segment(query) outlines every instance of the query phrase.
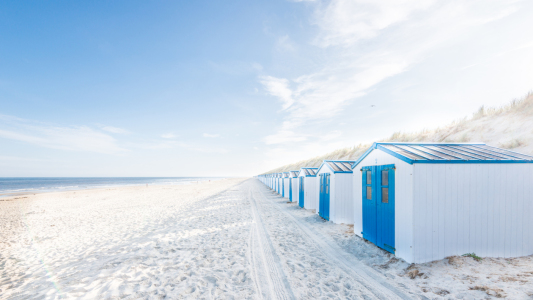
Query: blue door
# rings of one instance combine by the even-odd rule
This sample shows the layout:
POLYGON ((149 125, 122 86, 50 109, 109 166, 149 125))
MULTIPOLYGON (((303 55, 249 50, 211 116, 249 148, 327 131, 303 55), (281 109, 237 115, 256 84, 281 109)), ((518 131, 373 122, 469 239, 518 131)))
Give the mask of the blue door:
POLYGON ((281 186, 281 193, 282 197, 286 196, 284 195, 285 189, 285 178, 282 178, 281 181, 282 185, 281 186))
POLYGON ((302 208, 304 208, 304 177, 299 177, 299 206, 302 208))
POLYGON ((289 198, 290 202, 294 201, 292 199, 292 178, 289 178, 289 198))
POLYGON ((330 206, 330 174, 324 173, 319 175, 321 176, 320 180, 320 186, 319 209, 319 215, 323 218, 327 220, 329 220, 330 206))
POLYGON ((377 246, 390 252, 395 254, 395 169, 394 165, 384 165, 380 166, 371 166, 362 168, 363 206, 363 237, 377 246))

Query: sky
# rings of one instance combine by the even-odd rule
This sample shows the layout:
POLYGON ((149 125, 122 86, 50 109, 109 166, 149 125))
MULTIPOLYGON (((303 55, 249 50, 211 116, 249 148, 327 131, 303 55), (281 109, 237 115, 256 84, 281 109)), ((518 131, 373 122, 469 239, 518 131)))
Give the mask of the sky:
POLYGON ((460 1, 371 0, 301 1, 118 1, 1 1, 0 6, 0 177, 78 176, 251 176, 290 163, 320 155, 336 149, 379 140, 397 131, 416 131, 446 124, 458 118, 470 115, 481 106, 500 106, 533 90, 533 1, 464 0, 460 1))

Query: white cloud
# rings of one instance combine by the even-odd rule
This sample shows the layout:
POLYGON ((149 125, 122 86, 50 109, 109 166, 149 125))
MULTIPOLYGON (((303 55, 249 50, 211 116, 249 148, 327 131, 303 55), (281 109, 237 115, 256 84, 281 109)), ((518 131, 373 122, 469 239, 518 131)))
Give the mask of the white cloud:
POLYGON ((329 141, 337 139, 342 136, 342 132, 338 130, 334 130, 334 131, 329 132, 324 135, 321 135, 320 138, 321 141, 329 141))
POLYGON ((263 139, 265 143, 265 144, 269 145, 274 144, 279 144, 289 142, 301 142, 307 140, 306 136, 299 135, 292 131, 288 130, 281 130, 276 133, 277 134, 270 135, 266 137, 263 139))
POLYGON ((166 133, 164 134, 159 135, 162 137, 160 138, 169 139, 173 139, 177 137, 178 136, 172 133, 166 133))
POLYGON ((263 66, 260 64, 256 62, 253 62, 252 64, 252 68, 257 71, 261 71, 263 70, 263 66))
POLYGON ((125 134, 130 132, 124 129, 111 126, 101 126, 101 129, 108 132, 119 134, 125 134))
POLYGON ((228 150, 224 148, 206 147, 192 147, 187 149, 203 153, 212 153, 223 154, 228 153, 228 150))
POLYGON ((220 137, 220 134, 211 134, 205 133, 204 132, 203 137, 208 138, 215 138, 220 137))
POLYGON ((292 41, 288 35, 284 35, 284 36, 279 37, 277 41, 276 42, 276 47, 277 51, 282 52, 292 52, 296 51, 296 46, 294 42, 292 41))
MULTIPOLYGON (((309 136, 302 127, 311 122, 330 120, 358 98, 367 94, 379 84, 390 78, 407 71, 414 65, 420 62, 434 50, 453 45, 458 36, 468 29, 509 16, 516 10, 514 3, 502 1, 481 1, 475 0, 455 2, 443 2, 415 0, 335 0, 328 2, 316 1, 315 8, 314 22, 320 30, 313 42, 318 53, 322 53, 321 59, 317 61, 315 53, 310 59, 317 67, 315 71, 292 78, 263 76, 258 79, 267 92, 280 100, 284 121, 275 133, 262 139, 267 144, 305 141, 309 136)), ((321 132, 314 132, 313 135, 320 136, 321 132)))
POLYGON ((377 37, 380 31, 407 19, 412 14, 417 11, 427 9, 435 2, 432 0, 335 0, 323 8, 319 7, 316 12, 316 24, 320 27, 321 31, 316 41, 320 46, 324 47, 340 45, 341 46, 350 46, 362 39, 367 39, 377 37))
POLYGON ((264 86, 267 91, 272 95, 277 97, 281 100, 282 104, 282 109, 284 110, 290 107, 294 102, 292 95, 292 91, 289 87, 289 80, 281 78, 277 78, 270 76, 263 76, 259 79, 264 86))
POLYGON ((0 138, 15 140, 47 148, 76 151, 82 151, 102 153, 118 153, 126 151, 118 145, 116 140, 112 137, 87 126, 59 126, 7 116, 0 116, 0 138))

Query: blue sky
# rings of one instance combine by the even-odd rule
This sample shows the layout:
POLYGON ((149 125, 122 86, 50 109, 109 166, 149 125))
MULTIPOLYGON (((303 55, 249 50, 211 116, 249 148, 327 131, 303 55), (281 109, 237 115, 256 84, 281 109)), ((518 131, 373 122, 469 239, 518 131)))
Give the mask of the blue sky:
POLYGON ((53 1, 39 2, 5 1, 0 4, 0 176, 229 176, 252 175, 296 160, 305 159, 339 148, 386 137, 398 130, 408 131, 434 127, 471 113, 482 105, 500 105, 525 94, 533 88, 533 3, 529 1, 374 1, 358 0, 318 1, 53 1))

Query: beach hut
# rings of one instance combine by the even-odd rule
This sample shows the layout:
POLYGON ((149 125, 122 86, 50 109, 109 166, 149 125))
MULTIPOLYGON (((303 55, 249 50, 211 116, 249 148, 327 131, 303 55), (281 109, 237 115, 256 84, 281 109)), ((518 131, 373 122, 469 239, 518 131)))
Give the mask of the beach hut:
POLYGON ((410 263, 421 263, 442 259, 449 256, 473 253, 482 257, 515 257, 533 255, 533 157, 508 150, 476 143, 375 143, 353 164, 354 196, 354 232, 367 240, 405 260, 410 263))
POLYGON ((282 196, 286 198, 289 198, 290 196, 290 185, 291 181, 290 176, 290 172, 284 172, 283 175, 283 191, 282 196))
POLYGON ((316 196, 318 200, 317 213, 324 219, 337 223, 353 224, 354 219, 353 198, 353 177, 352 166, 356 161, 341 161, 325 160, 317 170, 319 188, 316 196))
POLYGON ((318 188, 316 172, 319 168, 311 168, 305 167, 300 169, 299 174, 298 182, 299 190, 299 206, 303 208, 310 209, 316 209, 318 200, 317 198, 318 194, 318 188))
POLYGON ((290 171, 290 183, 289 196, 289 200, 292 202, 298 202, 298 177, 299 171, 290 171))
POLYGON ((277 173, 277 193, 281 195, 282 191, 282 186, 283 182, 282 177, 283 177, 283 173, 277 173))

